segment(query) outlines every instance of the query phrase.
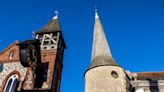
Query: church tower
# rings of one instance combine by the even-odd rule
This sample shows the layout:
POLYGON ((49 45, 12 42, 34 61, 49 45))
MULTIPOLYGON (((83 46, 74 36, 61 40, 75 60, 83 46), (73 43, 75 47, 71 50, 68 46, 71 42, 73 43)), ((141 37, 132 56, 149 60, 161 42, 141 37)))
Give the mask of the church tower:
POLYGON ((61 77, 62 73, 63 63, 64 50, 66 47, 62 34, 58 20, 58 16, 56 15, 42 28, 35 33, 36 39, 31 40, 27 40, 23 42, 20 42, 16 41, 1 52, 0 53, 0 92, 52 92, 60 92, 61 77))
MULTIPOLYGON (((62 72, 63 64, 63 60, 64 50, 66 47, 62 34, 60 26, 58 20, 58 15, 54 16, 52 20, 45 25, 42 29, 37 32, 36 33, 36 39, 40 40, 41 56, 42 63, 41 66, 42 67, 47 70, 44 70, 46 75, 45 76, 45 80, 46 78, 45 84, 47 84, 47 89, 50 89, 51 91, 52 92, 60 92, 60 85, 62 72)), ((38 78, 41 74, 39 69, 38 76, 38 78)), ((38 82, 40 81, 39 79, 38 82)), ((39 82, 38 84, 40 85, 39 82)), ((36 80, 37 82, 37 79, 36 80)), ((42 86, 43 88, 43 85, 42 86)))
POLYGON ((117 64, 113 58, 111 52, 106 38, 105 35, 103 28, 98 15, 98 13, 96 10, 95 15, 94 33, 93 39, 92 50, 92 56, 91 63, 88 69, 85 73, 85 92, 128 92, 127 89, 126 84, 127 86, 126 75, 124 69, 117 65, 117 64))

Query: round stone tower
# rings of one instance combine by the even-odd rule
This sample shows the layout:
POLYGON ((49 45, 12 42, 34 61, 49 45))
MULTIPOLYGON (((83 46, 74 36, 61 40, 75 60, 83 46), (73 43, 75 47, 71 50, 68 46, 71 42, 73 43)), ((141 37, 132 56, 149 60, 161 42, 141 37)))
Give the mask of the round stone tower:
POLYGON ((96 10, 95 16, 94 33, 92 49, 92 58, 91 63, 89 67, 85 73, 85 92, 128 92, 127 89, 127 79, 126 74, 124 70, 124 69, 117 65, 113 58, 106 38, 104 32, 103 28, 99 19, 99 17, 97 12, 96 10))

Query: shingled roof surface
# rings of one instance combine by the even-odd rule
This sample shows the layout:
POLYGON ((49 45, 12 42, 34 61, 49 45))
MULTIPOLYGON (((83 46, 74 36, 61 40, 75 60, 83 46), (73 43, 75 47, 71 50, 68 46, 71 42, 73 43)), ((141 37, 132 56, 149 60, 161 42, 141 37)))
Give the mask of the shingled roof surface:
POLYGON ((116 62, 109 56, 99 56, 93 59, 91 65, 90 63, 89 69, 91 69, 98 66, 109 66, 107 65, 117 66, 116 62))
POLYGON ((164 72, 141 72, 136 74, 138 74, 138 75, 137 79, 142 80, 148 79, 157 80, 164 80, 164 72))
POLYGON ((59 19, 53 19, 45 25, 42 29, 37 32, 36 33, 36 34, 41 33, 47 33, 52 32, 61 31, 60 26, 58 20, 59 19))

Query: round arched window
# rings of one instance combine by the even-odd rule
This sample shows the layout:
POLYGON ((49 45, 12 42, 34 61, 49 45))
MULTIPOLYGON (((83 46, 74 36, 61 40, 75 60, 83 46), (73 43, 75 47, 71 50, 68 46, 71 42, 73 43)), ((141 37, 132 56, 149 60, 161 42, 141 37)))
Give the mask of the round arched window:
POLYGON ((112 77, 117 78, 118 78, 118 73, 116 71, 112 71, 111 73, 112 77))
POLYGON ((18 75, 17 74, 13 74, 15 75, 10 76, 6 83, 5 87, 3 92, 15 92, 16 90, 16 88, 18 80, 18 75))

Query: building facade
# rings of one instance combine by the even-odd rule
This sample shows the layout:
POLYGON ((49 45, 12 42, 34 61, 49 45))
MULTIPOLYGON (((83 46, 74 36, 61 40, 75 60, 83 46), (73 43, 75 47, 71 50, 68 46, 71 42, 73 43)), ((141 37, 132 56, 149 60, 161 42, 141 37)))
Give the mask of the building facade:
MULTIPOLYGON (((22 42, 15 41, 0 53, 0 92, 35 92, 33 91, 42 92, 60 92, 60 86, 63 64, 64 50, 66 47, 58 20, 56 15, 53 19, 48 22, 45 26, 35 33, 36 41, 26 40, 28 41, 22 42), (39 41, 39 43, 36 42, 39 41)), ((95 15, 94 34, 92 48, 92 56, 90 65, 85 73, 85 92, 164 92, 164 72, 143 72, 135 73, 127 71, 118 65, 112 56, 112 54, 104 32, 103 27, 99 18, 97 11, 96 11, 95 15)))
POLYGON ((92 54, 91 63, 89 67, 86 71, 84 75, 85 75, 85 92, 164 92, 164 72, 146 72, 134 73, 127 71, 118 65, 114 59, 113 58, 106 38, 105 35, 103 28, 98 15, 97 10, 95 13, 95 18, 94 31, 92 49, 92 54))
MULTIPOLYGON (((22 92, 26 91, 28 92, 32 91, 32 92, 36 91, 43 92, 60 92, 60 84, 62 71, 63 65, 63 60, 64 50, 66 47, 62 34, 59 24, 57 15, 55 17, 42 28, 37 32, 35 33, 36 39, 40 42, 36 45, 40 45, 37 49, 39 48, 39 52, 37 54, 41 57, 36 60, 36 58, 32 58, 32 56, 36 54, 34 48, 34 50, 30 49, 28 54, 28 51, 26 47, 24 51, 20 49, 21 43, 17 41, 14 42, 0 53, 0 92, 22 92), (24 61, 28 60, 26 61, 30 60, 34 60, 38 61, 37 62, 34 69, 33 65, 33 62, 27 66, 26 65, 27 62, 24 61), (29 57, 26 56, 30 55, 29 56, 29 57)), ((30 41, 26 41, 22 43, 26 43, 30 44, 30 41)))

